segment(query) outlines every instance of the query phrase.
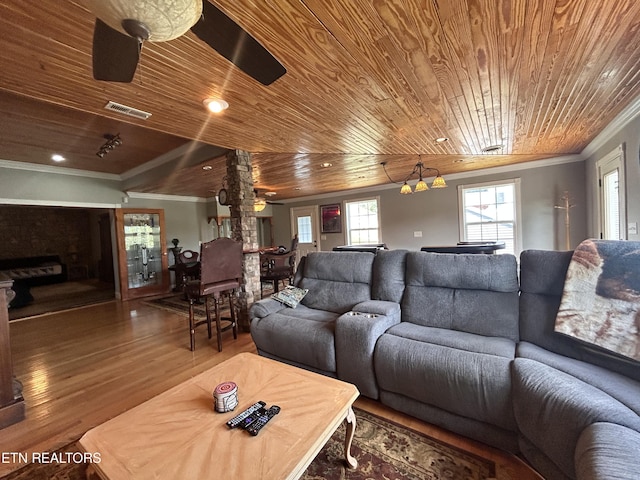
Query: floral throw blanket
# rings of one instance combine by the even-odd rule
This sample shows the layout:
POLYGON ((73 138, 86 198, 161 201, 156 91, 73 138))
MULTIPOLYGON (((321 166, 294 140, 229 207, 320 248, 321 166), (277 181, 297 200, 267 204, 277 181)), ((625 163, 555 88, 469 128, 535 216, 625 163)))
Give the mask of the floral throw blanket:
POLYGON ((624 241, 585 240, 575 250, 567 272, 561 304, 556 318, 555 331, 601 347, 636 360, 640 361, 640 242, 624 241))

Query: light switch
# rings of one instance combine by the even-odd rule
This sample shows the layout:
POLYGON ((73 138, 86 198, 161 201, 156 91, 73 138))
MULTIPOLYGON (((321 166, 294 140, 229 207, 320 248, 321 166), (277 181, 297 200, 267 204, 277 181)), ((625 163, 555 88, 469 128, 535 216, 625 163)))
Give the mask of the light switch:
POLYGON ((421 231, 415 231, 413 232, 414 238, 420 238, 422 237, 422 233, 424 232, 421 231))
POLYGON ((637 235, 638 233, 638 226, 637 222, 632 222, 628 224, 628 234, 631 235, 637 235))

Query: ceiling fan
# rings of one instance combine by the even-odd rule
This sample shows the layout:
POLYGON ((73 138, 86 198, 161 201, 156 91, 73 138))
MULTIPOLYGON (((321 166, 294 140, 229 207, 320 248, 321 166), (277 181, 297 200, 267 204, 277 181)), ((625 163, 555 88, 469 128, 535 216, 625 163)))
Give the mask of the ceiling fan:
POLYGON ((284 203, 272 201, 268 199, 276 195, 278 193, 270 191, 266 191, 263 193, 261 195, 259 189, 254 189, 254 194, 255 192, 256 199, 261 199, 265 200, 266 204, 275 205, 284 205, 284 203))
POLYGON ((218 8, 206 0, 89 0, 89 8, 96 16, 93 43, 93 75, 96 80, 116 82, 131 82, 137 67, 143 42, 147 41, 156 42, 168 41, 181 36, 190 29, 199 38, 247 74, 264 85, 269 85, 286 73, 285 67, 255 39, 218 8))

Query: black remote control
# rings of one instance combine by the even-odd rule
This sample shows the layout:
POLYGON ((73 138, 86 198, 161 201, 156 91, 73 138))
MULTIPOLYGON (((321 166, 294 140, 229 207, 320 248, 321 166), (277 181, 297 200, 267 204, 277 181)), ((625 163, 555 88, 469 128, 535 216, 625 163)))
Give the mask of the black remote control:
POLYGON ((274 416, 280 412, 280 407, 276 405, 271 407, 261 416, 247 427, 246 429, 251 435, 256 436, 259 432, 274 416))
POLYGON ((243 419, 241 421, 239 426, 244 429, 245 429, 263 415, 264 415, 266 411, 267 410, 262 407, 243 419))
POLYGON ((265 402, 259 401, 248 408, 231 419, 227 423, 228 428, 235 428, 239 426, 245 418, 249 417, 250 415, 263 408, 266 404, 265 402))

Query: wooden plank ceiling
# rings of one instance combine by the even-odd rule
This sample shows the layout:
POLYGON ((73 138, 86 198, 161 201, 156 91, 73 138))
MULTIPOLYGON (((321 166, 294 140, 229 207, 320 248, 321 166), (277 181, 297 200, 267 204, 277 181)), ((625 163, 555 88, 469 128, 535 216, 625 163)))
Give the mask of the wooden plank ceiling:
MULTIPOLYGON (((4 0, 0 6, 0 132, 0 159, 51 165, 50 154, 56 152, 68 157, 64 167, 121 175, 190 141, 253 152, 256 186, 277 192, 277 200, 389 183, 379 163, 385 160, 394 179, 405 177, 419 159, 445 174, 579 153, 605 126, 640 94, 640 3, 635 0, 346 0, 218 0, 214 3, 263 44, 286 68, 288 73, 269 86, 263 86, 233 66, 190 32, 170 42, 144 44, 136 76, 130 85, 92 80, 91 58, 94 17, 84 1, 43 1, 4 0), (153 113, 147 121, 104 110, 109 100, 153 113), (122 135, 123 145, 102 159, 95 156, 107 133, 122 135), (223 97, 231 106, 221 115, 206 114, 201 101, 208 97, 223 97), (503 145, 497 153, 485 154, 484 147, 503 145), (438 137, 448 137, 447 143, 434 142, 438 137)), ((214 169, 203 172, 202 164, 180 167, 184 163, 176 159, 176 174, 164 181, 137 185, 136 191, 209 197, 222 183, 223 157, 206 160, 214 169)))

